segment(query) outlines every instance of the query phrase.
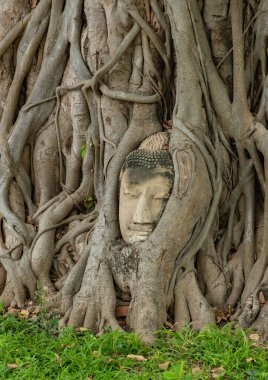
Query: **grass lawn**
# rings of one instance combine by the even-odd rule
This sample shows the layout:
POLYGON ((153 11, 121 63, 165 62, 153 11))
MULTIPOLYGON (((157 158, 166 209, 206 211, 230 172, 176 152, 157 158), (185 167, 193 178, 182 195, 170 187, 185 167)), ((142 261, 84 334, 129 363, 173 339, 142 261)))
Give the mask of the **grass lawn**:
POLYGON ((57 319, 47 319, 46 315, 41 313, 34 319, 17 318, 4 312, 0 318, 0 380, 13 379, 55 379, 70 380, 79 379, 83 380, 96 379, 184 379, 244 379, 251 380, 268 379, 267 347, 258 343, 258 335, 243 332, 228 325, 221 329, 211 327, 200 333, 194 333, 188 329, 177 333, 167 330, 159 331, 159 339, 152 348, 139 341, 138 336, 133 333, 108 332, 98 337, 86 330, 76 331, 70 328, 59 330, 57 319))

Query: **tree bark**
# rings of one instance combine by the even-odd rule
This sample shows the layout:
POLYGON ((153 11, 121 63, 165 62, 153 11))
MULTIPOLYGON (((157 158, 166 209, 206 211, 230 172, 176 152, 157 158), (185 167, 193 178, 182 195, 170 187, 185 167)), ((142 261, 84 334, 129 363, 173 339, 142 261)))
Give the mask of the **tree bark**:
POLYGON ((0 95, 0 147, 0 297, 6 306, 24 307, 29 299, 34 299, 37 287, 51 307, 58 307, 62 314, 62 325, 84 326, 101 332, 105 327, 120 329, 114 310, 123 302, 129 305, 126 323, 148 342, 153 342, 156 329, 170 317, 177 329, 189 324, 196 329, 219 321, 216 316, 232 309, 232 317, 245 328, 253 324, 267 340, 267 300, 263 303, 268 285, 268 217, 267 165, 268 161, 267 106, 267 35, 268 1, 220 0, 116 0, 39 0, 32 10, 30 1, 0 0, 0 95), (169 150, 173 160, 175 176, 172 192, 160 220, 146 241, 128 246, 121 238, 118 212, 119 176, 126 157, 153 133, 169 130, 170 135, 169 150))

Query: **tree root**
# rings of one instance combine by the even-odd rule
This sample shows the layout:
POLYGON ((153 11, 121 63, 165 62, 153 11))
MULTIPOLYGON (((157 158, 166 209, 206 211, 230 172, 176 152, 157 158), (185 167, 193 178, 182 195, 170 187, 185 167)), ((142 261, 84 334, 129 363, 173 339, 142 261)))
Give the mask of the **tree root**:
POLYGON ((174 291, 175 298, 174 309, 174 320, 176 329, 180 328, 190 323, 193 329, 200 330, 206 326, 215 323, 215 316, 213 311, 210 305, 201 292, 196 280, 195 274, 193 272, 189 272, 188 274, 183 277, 183 279, 179 280, 176 285, 174 291))
POLYGON ((187 0, 147 1, 119 0, 115 2, 100 0, 40 0, 34 10, 8 32, 0 43, 0 53, 9 79, 5 80, 0 131, 1 154, 0 159, 0 293, 5 305, 23 307, 26 298, 34 299, 37 281, 64 315, 61 325, 85 326, 101 333, 106 327, 121 330, 115 316, 115 307, 121 301, 130 302, 126 322, 150 344, 155 338, 155 332, 166 320, 169 311, 177 329, 187 324, 198 330, 215 321, 213 307, 223 310, 228 306, 237 310, 233 316, 244 329, 253 325, 264 339, 268 339, 268 309, 266 303, 260 304, 260 292, 267 288, 268 240, 268 136, 265 124, 268 113, 267 101, 266 46, 267 1, 256 2, 257 10, 246 29, 252 26, 254 38, 250 40, 242 29, 243 13, 242 0, 231 0, 234 69, 229 59, 224 69, 218 72, 214 62, 225 60, 231 39, 222 28, 229 28, 228 6, 219 2, 201 2, 205 12, 200 12, 198 2, 187 0), (167 122, 171 134, 170 147, 175 173, 173 190, 160 220, 152 233, 145 242, 128 246, 121 241, 118 219, 118 178, 125 159, 148 136, 163 129, 161 121, 167 122), (87 203, 96 204, 96 210, 87 215, 87 203), (83 158, 80 150, 84 145, 92 147, 83 158), (216 47, 217 39, 225 36, 225 40, 216 47), (204 20, 211 36, 208 40, 204 20), (248 65, 244 73, 244 59, 248 65), (247 52, 250 42, 253 48, 247 52))
POLYGON ((32 15, 31 13, 29 14, 28 14, 12 28, 5 37, 1 40, 0 45, 0 58, 7 50, 21 34, 24 30, 28 23, 32 15))
POLYGON ((267 342, 268 340, 268 304, 266 303, 261 309, 261 310, 257 318, 252 325, 253 328, 256 329, 260 336, 260 342, 267 342))

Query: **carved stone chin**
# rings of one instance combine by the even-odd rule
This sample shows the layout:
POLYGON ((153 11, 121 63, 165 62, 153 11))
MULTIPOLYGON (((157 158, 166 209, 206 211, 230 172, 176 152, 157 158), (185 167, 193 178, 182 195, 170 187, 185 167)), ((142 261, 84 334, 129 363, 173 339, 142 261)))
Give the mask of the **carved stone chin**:
MULTIPOLYGON (((126 243, 131 244, 145 241, 151 234, 160 219, 171 191, 174 176, 171 156, 166 149, 142 149, 146 143, 147 138, 141 146, 142 148, 131 153, 127 158, 122 170, 120 187, 119 208, 119 221, 122 236, 126 243)), ((153 136, 157 136, 158 143, 160 134, 150 136, 150 141, 154 141, 153 136)), ((166 138, 164 141, 166 146, 166 138)))

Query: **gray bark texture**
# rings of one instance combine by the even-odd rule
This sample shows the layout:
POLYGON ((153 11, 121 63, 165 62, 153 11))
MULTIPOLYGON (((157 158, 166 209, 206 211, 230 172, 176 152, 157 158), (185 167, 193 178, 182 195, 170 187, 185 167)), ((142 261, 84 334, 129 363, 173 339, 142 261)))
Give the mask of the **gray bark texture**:
POLYGON ((38 0, 0 0, 0 299, 6 307, 24 307, 29 300, 35 300, 37 288, 49 306, 62 314, 61 325, 82 326, 101 332, 104 328, 121 329, 116 316, 117 306, 128 303, 127 326, 139 333, 144 341, 151 342, 155 339, 155 331, 169 319, 176 329, 189 324, 196 330, 212 323, 221 323, 221 316, 228 315, 244 328, 254 325, 264 340, 268 338, 268 134, 267 130, 268 106, 267 49, 268 0, 38 0), (167 130, 170 134, 170 149, 175 171, 174 187, 159 223, 146 241, 131 246, 124 243, 120 234, 118 214, 119 174, 127 155, 139 146, 144 139, 157 132, 167 130))

